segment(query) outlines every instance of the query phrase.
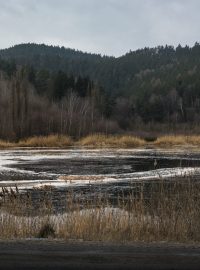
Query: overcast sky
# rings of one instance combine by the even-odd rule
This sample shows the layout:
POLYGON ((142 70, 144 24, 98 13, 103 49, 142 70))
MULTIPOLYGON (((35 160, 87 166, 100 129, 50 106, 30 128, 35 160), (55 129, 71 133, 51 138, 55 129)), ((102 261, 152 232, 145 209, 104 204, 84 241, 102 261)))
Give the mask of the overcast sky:
POLYGON ((184 44, 193 45, 196 41, 200 41, 200 0, 0 0, 0 48, 5 48, 16 44, 30 42, 43 43, 68 47, 78 49, 84 51, 118 56, 123 54, 130 50, 133 50, 147 46, 151 47, 154 46, 168 44, 173 45, 184 44))

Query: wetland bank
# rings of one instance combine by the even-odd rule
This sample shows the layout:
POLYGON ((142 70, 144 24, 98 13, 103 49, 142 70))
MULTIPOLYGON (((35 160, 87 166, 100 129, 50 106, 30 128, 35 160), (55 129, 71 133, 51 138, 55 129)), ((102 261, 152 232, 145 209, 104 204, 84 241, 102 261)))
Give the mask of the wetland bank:
POLYGON ((200 81, 200 69, 199 16, 200 2, 195 0, 187 1, 176 0, 164 1, 111 0, 103 1, 92 0, 82 1, 38 1, 10 0, 1 5, 0 80, 0 269, 160 269, 199 269, 200 261, 200 81), (22 44, 16 44, 19 39, 22 44))
POLYGON ((73 239, 115 241, 164 241, 187 242, 199 242, 200 198, 199 178, 200 174, 200 153, 198 149, 180 147, 172 148, 157 148, 141 147, 133 149, 127 148, 86 148, 74 146, 67 149, 53 148, 11 148, 0 150, 0 165, 1 213, 0 217, 1 229, 0 233, 2 238, 17 238, 54 237, 64 239, 73 239))

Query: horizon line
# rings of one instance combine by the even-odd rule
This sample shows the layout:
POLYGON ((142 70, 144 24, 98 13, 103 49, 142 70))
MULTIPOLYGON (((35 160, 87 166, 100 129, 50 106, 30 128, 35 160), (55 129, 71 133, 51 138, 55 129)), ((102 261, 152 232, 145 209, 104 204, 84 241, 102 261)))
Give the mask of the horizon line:
POLYGON ((114 58, 120 58, 125 56, 130 53, 132 53, 143 50, 148 49, 156 49, 169 47, 170 48, 176 49, 180 46, 181 48, 185 48, 187 47, 190 49, 198 45, 200 45, 200 43, 196 41, 193 45, 186 45, 188 44, 183 45, 182 46, 180 42, 178 45, 167 45, 169 44, 162 45, 152 46, 147 46, 135 49, 131 49, 125 53, 121 55, 117 56, 104 54, 102 53, 97 53, 74 48, 68 47, 61 45, 57 45, 45 43, 29 42, 24 42, 15 44, 8 47, 2 48, 0 48, 0 51, 8 50, 18 46, 25 45, 36 45, 41 46, 52 47, 61 49, 70 50, 81 53, 85 54, 89 54, 99 56, 103 58, 103 57, 114 58))

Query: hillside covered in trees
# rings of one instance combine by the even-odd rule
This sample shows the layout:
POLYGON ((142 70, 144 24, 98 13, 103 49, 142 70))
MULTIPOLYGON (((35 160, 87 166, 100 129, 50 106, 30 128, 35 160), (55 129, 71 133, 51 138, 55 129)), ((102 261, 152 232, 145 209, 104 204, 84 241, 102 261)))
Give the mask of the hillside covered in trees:
POLYGON ((180 45, 176 48, 170 46, 151 48, 146 48, 128 53, 118 58, 85 53, 62 47, 57 47, 33 44, 21 44, 5 50, 0 50, 0 68, 1 72, 0 81, 0 122, 1 128, 0 137, 16 139, 33 135, 55 133, 66 133, 72 136, 80 136, 95 132, 105 132, 109 133, 122 132, 132 132, 149 128, 158 127, 169 130, 184 128, 192 129, 197 128, 200 120, 200 46, 197 42, 193 47, 181 47, 180 45))

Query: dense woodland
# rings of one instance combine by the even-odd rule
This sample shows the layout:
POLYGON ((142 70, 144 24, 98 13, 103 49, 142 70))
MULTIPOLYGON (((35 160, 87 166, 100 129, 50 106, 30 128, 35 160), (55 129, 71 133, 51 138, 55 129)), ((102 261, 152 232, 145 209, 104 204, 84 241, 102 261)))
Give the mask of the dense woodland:
POLYGON ((181 47, 180 45, 176 48, 170 46, 151 48, 146 48, 132 52, 132 51, 121 57, 117 58, 85 53, 62 47, 57 47, 33 44, 24 44, 0 51, 0 137, 15 140, 28 136, 53 133, 66 134, 78 137, 94 132, 116 133, 123 132, 135 132, 139 130, 155 129, 178 130, 184 128, 190 130, 198 130, 200 119, 200 44, 196 43, 193 47, 181 47))

